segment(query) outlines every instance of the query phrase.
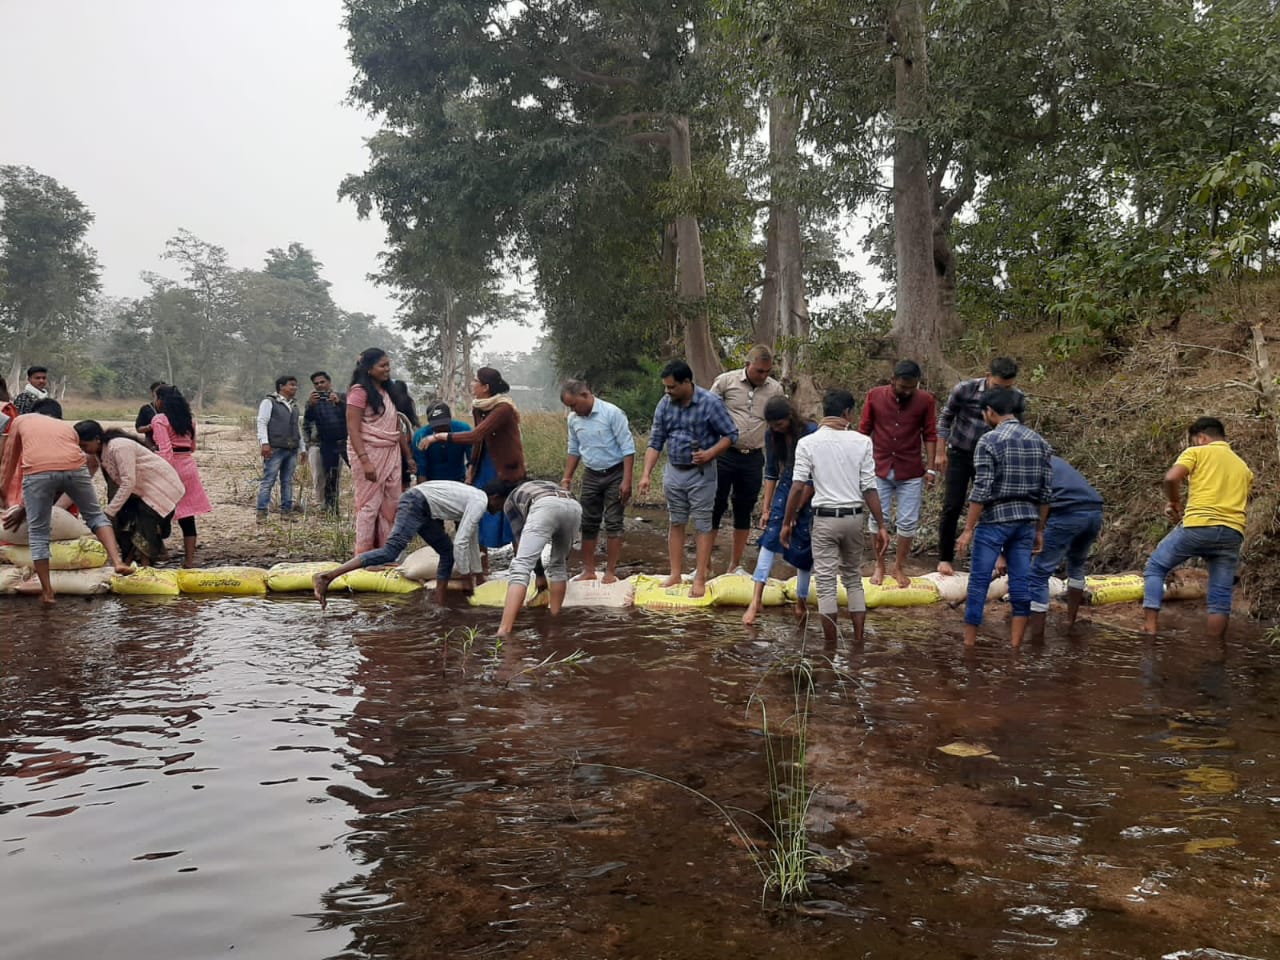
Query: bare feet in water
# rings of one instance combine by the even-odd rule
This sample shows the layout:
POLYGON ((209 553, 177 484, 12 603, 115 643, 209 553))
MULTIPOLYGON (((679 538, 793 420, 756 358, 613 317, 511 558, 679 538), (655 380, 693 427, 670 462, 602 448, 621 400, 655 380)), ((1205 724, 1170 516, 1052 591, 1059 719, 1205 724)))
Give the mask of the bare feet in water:
POLYGON ((321 609, 324 610, 327 605, 327 591, 333 578, 328 573, 318 573, 313 576, 313 594, 319 602, 321 609))

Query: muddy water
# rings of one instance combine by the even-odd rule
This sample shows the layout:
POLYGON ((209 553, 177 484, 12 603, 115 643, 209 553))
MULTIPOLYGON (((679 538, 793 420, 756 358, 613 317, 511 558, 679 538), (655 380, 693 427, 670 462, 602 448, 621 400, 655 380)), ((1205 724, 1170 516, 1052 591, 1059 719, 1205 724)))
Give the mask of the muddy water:
POLYGON ((732 810, 750 839, 768 841, 750 814, 769 815, 769 784, 756 693, 776 727, 790 710, 791 685, 777 664, 816 644, 777 610, 753 633, 730 611, 682 616, 568 610, 556 623, 534 611, 511 643, 494 650, 496 611, 434 610, 423 598, 335 600, 326 616, 301 598, 63 602, 51 615, 12 601, 0 609, 0 939, 6 959, 266 957, 1068 957, 1280 957, 1276 865, 1280 860, 1280 660, 1255 631, 1239 627, 1224 659, 1196 638, 1197 610, 1157 642, 1100 622, 1015 655, 993 640, 966 658, 956 641, 959 613, 943 609, 873 613, 867 646, 818 659, 807 740, 813 882, 800 912, 761 907, 761 879, 726 819, 694 794, 619 766, 675 779, 732 810), (982 745, 988 756, 955 758, 936 749, 954 741, 982 745), (578 666, 536 665, 581 650, 578 666), (482 629, 469 646, 462 626, 482 629))

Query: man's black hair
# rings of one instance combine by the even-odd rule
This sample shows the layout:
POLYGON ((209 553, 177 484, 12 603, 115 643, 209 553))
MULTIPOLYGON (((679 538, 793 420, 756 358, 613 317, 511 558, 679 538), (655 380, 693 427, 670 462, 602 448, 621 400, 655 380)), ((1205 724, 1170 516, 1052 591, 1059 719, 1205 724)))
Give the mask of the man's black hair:
POLYGON ((167 383, 162 380, 160 381, 156 381, 151 383, 149 387, 149 393, 154 394, 159 387, 163 386, 167 386, 167 383))
POLYGON ((318 377, 324 377, 332 382, 332 379, 328 373, 324 371, 316 371, 310 375, 309 380, 314 384, 315 379, 318 377))
POLYGON ((982 408, 991 408, 997 415, 1004 416, 1013 414, 1017 411, 1019 404, 1019 397, 1016 391, 1010 388, 994 388, 984 392, 982 396, 982 408))
POLYGON ((283 386, 291 382, 297 382, 296 376, 288 375, 281 375, 276 378, 275 385, 275 389, 278 394, 283 386))
POLYGON ((686 361, 675 359, 668 362, 662 369, 660 376, 663 379, 670 377, 678 383, 685 383, 693 380, 693 371, 686 361))
POLYGON ((1000 357, 993 359, 989 367, 989 373, 994 376, 1003 379, 1015 379, 1018 372, 1018 365, 1013 359, 1006 357, 1000 357))
POLYGON ((496 477, 485 485, 484 490, 487 497, 500 497, 504 499, 515 489, 521 484, 513 483, 496 477))
POLYGON ((1226 440, 1225 426, 1220 419, 1212 417, 1201 417, 1192 423, 1188 431, 1188 439, 1193 439, 1196 435, 1203 434, 1221 440, 1226 440))
POLYGON ((922 377, 922 372, 919 364, 912 360, 900 360, 895 366, 893 370, 893 377, 896 379, 907 379, 918 380, 922 377))
POLYGON ((30 412, 34 414, 38 414, 61 420, 63 417, 63 409, 60 403, 56 400, 52 398, 42 398, 33 405, 30 412))
POLYGON ((843 416, 846 412, 854 408, 856 402, 851 392, 842 388, 836 388, 827 391, 823 396, 822 407, 824 416, 833 417, 843 416))
POLYGON ((48 373, 48 368, 40 365, 35 365, 28 367, 26 373, 28 378, 37 373, 48 373))

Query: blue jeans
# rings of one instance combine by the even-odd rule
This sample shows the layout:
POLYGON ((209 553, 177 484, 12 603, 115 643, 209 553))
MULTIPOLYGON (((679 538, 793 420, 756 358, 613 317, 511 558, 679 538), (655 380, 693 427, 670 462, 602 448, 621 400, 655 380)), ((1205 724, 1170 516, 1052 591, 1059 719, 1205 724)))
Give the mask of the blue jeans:
POLYGON ((453 544, 445 529, 442 521, 433 517, 426 497, 411 488, 399 497, 394 525, 383 547, 361 553, 358 558, 362 567, 379 566, 395 563, 417 533, 439 556, 436 580, 442 584, 451 578, 455 562, 453 544))
POLYGON ((272 448, 270 457, 264 460, 264 471, 258 494, 256 507, 259 512, 267 511, 270 504, 272 489, 279 475, 281 489, 280 506, 282 513, 293 509, 293 481, 298 459, 298 451, 294 449, 272 448))
POLYGON ((1162 604, 1164 582, 1169 572, 1192 557, 1199 557, 1205 560, 1209 576, 1207 600, 1208 614, 1229 615, 1231 611, 1234 581, 1243 539, 1241 532, 1223 525, 1188 527, 1179 524, 1159 543, 1146 564, 1143 605, 1144 609, 1159 610, 1162 604))
POLYGON ((965 624, 978 626, 982 623, 984 609, 995 563, 1003 551, 1007 562, 1009 582, 1009 599, 1014 617, 1028 617, 1030 612, 1030 571, 1037 521, 1023 521, 1007 523, 978 523, 972 541, 972 551, 965 612, 965 624))
POLYGON ((22 488, 23 503, 27 510, 28 539, 32 560, 49 560, 51 556, 50 544, 52 507, 62 494, 70 496, 80 511, 82 518, 95 534, 100 528, 112 525, 100 506, 97 493, 87 469, 82 467, 72 471, 52 471, 29 473, 23 477, 22 488))
POLYGON ((1044 613, 1049 609, 1049 579, 1065 557, 1067 566, 1068 587, 1083 590, 1085 586, 1086 560, 1102 528, 1103 515, 1101 510, 1079 510, 1065 513, 1051 512, 1044 531, 1042 552, 1033 557, 1031 569, 1031 612, 1044 613))
MULTIPOLYGON (((889 478, 876 477, 876 485, 886 523, 890 522, 892 512, 892 503, 895 493, 897 498, 896 521, 893 526, 898 536, 909 539, 914 537, 918 529, 923 495, 924 477, 904 480, 895 480, 892 470, 889 478)), ((873 517, 869 517, 867 523, 867 531, 874 534, 878 528, 873 517)))

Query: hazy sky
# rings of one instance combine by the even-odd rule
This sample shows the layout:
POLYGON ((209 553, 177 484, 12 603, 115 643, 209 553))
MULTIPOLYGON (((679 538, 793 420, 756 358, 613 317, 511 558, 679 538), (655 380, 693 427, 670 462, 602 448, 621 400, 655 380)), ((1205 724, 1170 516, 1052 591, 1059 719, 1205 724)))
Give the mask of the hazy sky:
MULTIPOLYGON (((353 205, 336 197, 342 177, 365 169, 364 139, 377 129, 373 120, 343 102, 353 74, 346 53, 340 0, 0 0, 0 163, 28 165, 73 189, 96 217, 88 238, 100 257, 104 293, 132 297, 144 292, 140 271, 173 272, 159 257, 165 241, 181 227, 226 248, 235 267, 260 267, 267 249, 298 241, 316 252, 338 305, 393 320, 394 303, 365 276, 376 269, 384 234, 379 220, 358 221, 353 205)), ((518 328, 502 335, 503 348, 529 349, 535 334, 518 328)))

